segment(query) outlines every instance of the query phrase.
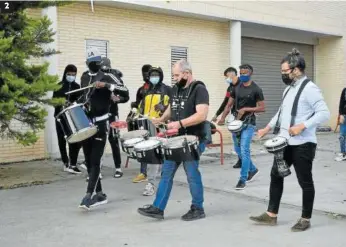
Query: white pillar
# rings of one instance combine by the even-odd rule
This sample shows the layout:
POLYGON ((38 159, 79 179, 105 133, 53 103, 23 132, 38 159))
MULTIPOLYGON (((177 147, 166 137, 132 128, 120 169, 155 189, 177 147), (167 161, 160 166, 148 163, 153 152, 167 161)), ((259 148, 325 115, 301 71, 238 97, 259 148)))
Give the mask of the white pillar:
POLYGON ((230 58, 231 66, 236 68, 238 71, 241 64, 241 22, 239 21, 231 21, 230 26, 230 58))
MULTIPOLYGON (((50 158, 56 158, 60 157, 57 138, 55 126, 54 113, 54 108, 51 106, 45 106, 49 116, 46 117, 45 130, 44 135, 45 133, 45 146, 46 152, 50 158)), ((51 21, 52 23, 50 27, 52 28, 54 32, 57 32, 57 25, 58 20, 57 11, 57 6, 53 6, 43 9, 42 10, 41 15, 44 16, 46 15, 51 21)), ((48 57, 44 57, 44 61, 50 62, 49 63, 48 73, 51 75, 57 75, 58 71, 58 59, 57 55, 53 55, 48 57)), ((58 50, 57 39, 57 33, 53 37, 54 41, 45 47, 58 50)), ((47 97, 52 98, 53 92, 51 91, 47 93, 47 97)))

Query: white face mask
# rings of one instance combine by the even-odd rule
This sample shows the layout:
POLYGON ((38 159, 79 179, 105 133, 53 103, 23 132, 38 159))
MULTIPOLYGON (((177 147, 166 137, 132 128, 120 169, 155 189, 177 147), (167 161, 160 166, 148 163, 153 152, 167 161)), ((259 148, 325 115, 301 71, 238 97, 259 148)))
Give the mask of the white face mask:
POLYGON ((75 81, 76 76, 67 75, 66 78, 67 81, 71 83, 75 81))

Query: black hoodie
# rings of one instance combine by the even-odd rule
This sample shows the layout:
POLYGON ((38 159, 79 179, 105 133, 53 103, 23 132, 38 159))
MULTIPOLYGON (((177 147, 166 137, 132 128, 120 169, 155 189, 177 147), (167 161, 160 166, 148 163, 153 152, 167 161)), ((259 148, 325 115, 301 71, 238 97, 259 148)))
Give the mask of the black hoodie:
MULTIPOLYGON (((53 92, 53 98, 65 98, 68 103, 72 103, 76 101, 82 95, 82 91, 66 95, 65 93, 66 93, 73 90, 81 88, 80 87, 80 85, 74 81, 75 82, 71 82, 71 83, 66 80, 66 75, 68 67, 68 65, 65 69, 63 76, 62 81, 57 84, 61 85, 61 88, 56 91, 53 92)), ((61 105, 55 107, 54 117, 58 114, 63 110, 63 106, 61 105)))

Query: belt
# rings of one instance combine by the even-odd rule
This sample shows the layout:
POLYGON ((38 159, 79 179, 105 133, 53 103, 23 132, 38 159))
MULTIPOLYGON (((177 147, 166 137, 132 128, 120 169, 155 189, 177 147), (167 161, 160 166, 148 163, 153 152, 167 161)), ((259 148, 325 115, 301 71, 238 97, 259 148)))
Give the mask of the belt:
POLYGON ((94 123, 97 122, 105 120, 109 118, 109 114, 108 113, 101 116, 97 117, 96 117, 92 119, 94 123))

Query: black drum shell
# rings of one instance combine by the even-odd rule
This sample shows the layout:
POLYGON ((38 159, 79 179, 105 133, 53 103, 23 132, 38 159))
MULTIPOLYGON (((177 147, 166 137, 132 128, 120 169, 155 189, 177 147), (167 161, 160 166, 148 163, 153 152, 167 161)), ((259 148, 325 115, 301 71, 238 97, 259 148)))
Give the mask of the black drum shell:
POLYGON ((174 161, 178 163, 186 161, 190 161, 199 160, 200 156, 200 154, 198 150, 198 146, 197 142, 192 144, 186 144, 185 147, 171 148, 167 147, 163 147, 164 151, 164 156, 166 160, 174 161))
POLYGON ((283 150, 287 145, 286 141, 285 143, 283 143, 275 147, 265 147, 268 152, 274 154, 279 152, 283 150))
POLYGON ((149 164, 162 164, 164 159, 164 155, 163 155, 161 147, 160 146, 158 147, 147 150, 134 150, 134 153, 138 162, 141 162, 149 164))

